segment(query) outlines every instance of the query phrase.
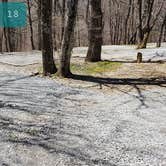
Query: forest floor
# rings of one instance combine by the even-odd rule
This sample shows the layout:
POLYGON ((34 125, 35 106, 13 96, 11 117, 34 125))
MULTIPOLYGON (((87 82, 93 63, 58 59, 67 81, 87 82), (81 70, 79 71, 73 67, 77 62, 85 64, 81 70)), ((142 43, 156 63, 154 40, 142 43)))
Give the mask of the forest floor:
MULTIPOLYGON (((107 83, 103 83, 97 79, 96 81, 93 77, 101 78, 110 79, 108 78, 117 79, 147 79, 147 81, 151 79, 156 79, 160 78, 161 79, 166 76, 166 43, 163 43, 162 48, 155 48, 155 44, 149 44, 147 49, 137 50, 135 46, 103 46, 102 57, 103 62, 95 63, 85 63, 84 60, 86 55, 87 49, 86 47, 76 48, 74 49, 71 62, 71 67, 72 73, 82 76, 92 76, 90 77, 75 77, 75 79, 61 79, 54 75, 53 74, 52 78, 63 84, 68 86, 94 89, 106 92, 110 92, 117 83, 108 85, 107 87, 107 83), (142 51, 143 57, 143 63, 139 64, 136 63, 137 53, 142 51)), ((34 73, 42 72, 41 57, 41 52, 37 51, 32 51, 34 52, 8 53, 0 54, 0 71, 12 72, 24 74, 28 75, 34 73)), ((59 59, 57 52, 55 55, 56 63, 59 59)), ((121 87, 126 89, 128 86, 127 84, 121 87)))
MULTIPOLYGON (((90 68, 87 66, 88 70, 82 69, 80 74, 77 70, 84 65, 84 56, 85 48, 76 48, 73 53, 72 65, 73 72, 77 75, 72 79, 60 79, 55 76, 48 78, 35 77, 31 74, 39 71, 41 64, 41 57, 40 52, 26 53, 12 53, 12 55, 5 54, 0 56, 0 165, 9 166, 82 166, 166 166, 166 160, 166 62, 166 48, 155 49, 151 48, 144 50, 140 50, 143 54, 144 59, 147 63, 138 64, 134 63, 138 51, 128 46, 126 47, 122 46, 114 51, 115 47, 109 46, 108 54, 102 57, 106 60, 111 60, 115 62, 104 61, 102 65, 97 63, 96 69, 89 73, 90 68), (103 64, 108 67, 103 69, 103 64), (115 56, 118 59, 110 59, 115 56), (118 51, 118 56, 114 55, 118 51), (84 75, 88 72, 89 76, 84 75), (95 72, 100 70, 101 72, 95 72)), ((106 45, 103 55, 106 53, 106 45)))

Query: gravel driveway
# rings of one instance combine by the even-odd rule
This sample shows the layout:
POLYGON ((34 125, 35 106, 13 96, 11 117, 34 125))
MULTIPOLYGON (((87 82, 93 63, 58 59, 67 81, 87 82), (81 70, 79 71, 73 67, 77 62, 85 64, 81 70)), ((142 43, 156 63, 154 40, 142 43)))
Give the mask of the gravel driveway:
POLYGON ((156 86, 152 86, 146 90, 142 90, 140 86, 133 85, 133 90, 130 92, 121 91, 108 95, 98 92, 66 87, 57 83, 54 81, 36 77, 24 76, 14 74, 0 73, 0 165, 5 166, 95 166, 166 166, 166 89, 165 85, 156 86))

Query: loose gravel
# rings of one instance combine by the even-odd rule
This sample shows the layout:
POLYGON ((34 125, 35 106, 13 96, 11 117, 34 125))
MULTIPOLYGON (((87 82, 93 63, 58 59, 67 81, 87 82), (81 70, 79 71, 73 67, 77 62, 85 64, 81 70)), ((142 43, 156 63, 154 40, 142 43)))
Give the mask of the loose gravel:
POLYGON ((1 72, 0 75, 0 165, 7 166, 166 166, 166 85, 154 86, 143 91, 140 86, 133 85, 133 91, 118 91, 109 95, 89 90, 84 90, 76 88, 67 87, 51 80, 41 78, 1 72))

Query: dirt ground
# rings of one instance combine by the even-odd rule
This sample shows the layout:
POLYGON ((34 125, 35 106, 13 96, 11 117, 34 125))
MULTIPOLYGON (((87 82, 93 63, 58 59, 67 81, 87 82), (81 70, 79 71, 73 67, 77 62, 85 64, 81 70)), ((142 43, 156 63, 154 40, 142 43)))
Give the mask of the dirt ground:
MULTIPOLYGON (((140 78, 149 80, 150 79, 161 79, 165 77, 166 75, 166 62, 161 63, 157 62, 149 63, 143 63, 139 64, 135 63, 128 63, 124 62, 115 70, 108 72, 95 74, 94 77, 116 79, 140 79, 140 78)), ((54 79, 60 83, 61 83, 68 86, 68 85, 72 87, 79 87, 88 89, 99 90, 105 92, 112 92, 117 85, 111 84, 112 85, 107 86, 107 84, 101 86, 101 84, 97 82, 93 81, 86 81, 75 79, 62 79, 57 77, 54 77, 49 79, 54 79)), ((39 63, 21 66, 17 65, 12 65, 8 64, 0 63, 0 71, 11 72, 13 72, 23 74, 34 74, 39 72, 39 69, 43 66, 39 63)), ((76 63, 82 64, 84 63, 84 59, 82 58, 73 58, 71 62, 76 63)), ((126 85, 122 85, 123 89, 129 88, 131 86, 126 85)), ((143 87, 147 87, 146 85, 143 87)))

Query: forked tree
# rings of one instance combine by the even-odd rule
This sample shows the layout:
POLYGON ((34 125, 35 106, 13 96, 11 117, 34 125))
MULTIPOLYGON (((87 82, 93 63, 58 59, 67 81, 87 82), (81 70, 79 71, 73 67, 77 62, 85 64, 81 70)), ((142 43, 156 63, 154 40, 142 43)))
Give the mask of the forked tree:
POLYGON ((162 39, 162 37, 164 37, 163 33, 164 31, 164 27, 166 27, 166 13, 163 19, 163 21, 161 25, 160 33, 159 38, 157 43, 157 47, 161 47, 162 39))
POLYGON ((157 14, 154 14, 154 6, 155 0, 137 0, 138 10, 138 49, 146 48, 149 37, 152 30, 157 20, 159 15, 162 10, 162 6, 163 6, 164 0, 163 1, 162 5, 161 4, 158 10, 157 14))

